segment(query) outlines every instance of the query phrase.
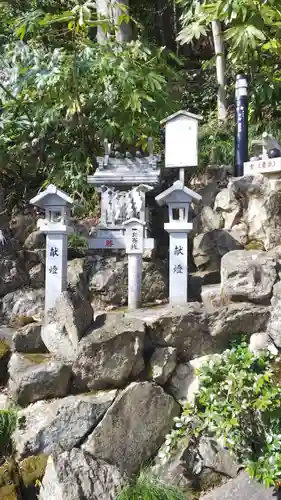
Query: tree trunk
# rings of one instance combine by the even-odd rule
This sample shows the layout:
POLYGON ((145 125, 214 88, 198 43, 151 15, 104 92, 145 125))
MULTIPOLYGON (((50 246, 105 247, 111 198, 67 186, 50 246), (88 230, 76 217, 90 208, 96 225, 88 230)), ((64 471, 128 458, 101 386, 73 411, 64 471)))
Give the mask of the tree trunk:
MULTIPOLYGON (((129 7, 129 0, 96 0, 96 8, 98 17, 104 17, 111 20, 114 25, 118 27, 116 34, 116 39, 121 42, 128 41, 132 38, 132 30, 131 23, 122 22, 119 27, 119 19, 123 12, 122 5, 128 9, 129 7)), ((101 27, 98 27, 97 34, 97 41, 101 44, 105 42, 106 38, 106 34, 101 27)))
POLYGON ((214 45, 216 60, 216 67, 218 90, 218 120, 223 122, 226 120, 227 116, 226 91, 225 90, 225 53, 221 22, 215 19, 212 23, 212 30, 214 45))
POLYGON ((130 21, 129 23, 123 22, 119 25, 119 19, 122 14, 126 12, 125 8, 129 13, 129 0, 111 0, 112 10, 112 16, 115 26, 119 26, 117 31, 116 36, 117 41, 122 42, 130 41, 132 37, 132 27, 130 21), (123 5, 125 9, 121 9, 123 5))

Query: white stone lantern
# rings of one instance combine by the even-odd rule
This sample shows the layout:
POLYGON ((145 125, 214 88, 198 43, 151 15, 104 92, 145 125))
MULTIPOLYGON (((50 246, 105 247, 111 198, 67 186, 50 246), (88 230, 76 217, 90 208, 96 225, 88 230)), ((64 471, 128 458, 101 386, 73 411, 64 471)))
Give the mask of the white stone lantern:
POLYGON ((203 118, 199 116, 185 111, 178 111, 178 112, 161 121, 161 125, 165 126, 165 166, 168 168, 178 168, 182 169, 186 167, 196 167, 198 164, 198 122, 203 118))
POLYGON ((199 201, 203 198, 200 195, 186 187, 181 181, 176 181, 172 186, 155 198, 157 202, 160 206, 164 205, 168 205, 169 213, 169 222, 164 224, 164 228, 169 234, 169 300, 172 305, 177 305, 186 303, 188 298, 188 233, 193 229, 193 225, 188 219, 190 205, 192 201, 199 201))
POLYGON ((33 198, 30 203, 38 208, 45 210, 45 219, 39 219, 37 225, 38 229, 42 232, 46 234, 46 269, 45 292, 45 311, 55 306, 56 299, 61 293, 67 289, 67 247, 68 249, 67 234, 73 232, 73 228, 69 227, 70 213, 73 202, 71 198, 64 192, 59 189, 54 185, 49 185, 46 189, 33 198))

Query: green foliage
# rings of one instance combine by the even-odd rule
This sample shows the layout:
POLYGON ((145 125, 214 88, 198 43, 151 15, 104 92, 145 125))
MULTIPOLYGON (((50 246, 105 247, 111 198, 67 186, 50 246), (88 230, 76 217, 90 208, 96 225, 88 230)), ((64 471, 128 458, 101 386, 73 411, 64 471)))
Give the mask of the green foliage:
POLYGON ((169 83, 178 77, 172 68, 163 48, 151 47, 139 40, 121 44, 111 35, 103 45, 95 44, 90 30, 100 25, 106 31, 112 28, 108 21, 101 20, 99 24, 89 1, 66 12, 46 13, 43 9, 29 11, 16 18, 13 23, 14 31, 4 49, 1 62, 6 81, 0 83, 0 102, 3 110, 0 119, 0 161, 1 183, 6 187, 15 186, 16 190, 10 190, 8 204, 13 205, 21 198, 25 203, 30 191, 36 191, 46 180, 54 182, 67 191, 81 204, 90 201, 92 190, 87 183, 87 175, 93 172, 96 167, 96 157, 102 150, 104 138, 120 143, 127 147, 145 147, 148 136, 158 140, 160 119, 180 107, 169 83))
POLYGON ((187 500, 187 497, 179 488, 167 485, 166 485, 155 476, 151 473, 149 471, 143 470, 132 482, 127 484, 122 490, 118 496, 117 500, 181 500, 187 500))
POLYGON ((163 460, 171 453, 178 441, 187 436, 199 436, 204 433, 216 438, 220 444, 230 449, 244 466, 251 476, 263 482, 265 486, 275 485, 280 481, 281 469, 281 409, 280 405, 281 389, 279 376, 280 370, 280 359, 267 352, 257 356, 250 351, 245 341, 220 355, 215 355, 199 370, 199 390, 197 394, 194 407, 188 404, 184 408, 181 417, 176 419, 176 427, 167 438, 165 445, 160 454, 163 460))
POLYGON ((88 239, 85 237, 80 235, 74 234, 69 234, 68 239, 68 247, 79 250, 87 250, 88 248, 88 239))
POLYGON ((0 410, 0 448, 3 452, 9 444, 11 439, 11 437, 16 427, 17 421, 17 414, 15 410, 13 409, 9 409, 5 410, 0 410))

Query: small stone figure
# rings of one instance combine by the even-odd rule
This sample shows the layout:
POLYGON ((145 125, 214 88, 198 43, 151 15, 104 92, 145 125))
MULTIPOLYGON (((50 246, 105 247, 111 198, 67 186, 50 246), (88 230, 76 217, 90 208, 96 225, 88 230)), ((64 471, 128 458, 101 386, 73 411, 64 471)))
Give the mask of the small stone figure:
MULTIPOLYGON (((261 155, 257 158, 260 159, 265 159, 269 157, 269 152, 274 150, 278 150, 279 152, 279 158, 281 155, 281 147, 277 140, 270 134, 266 133, 265 131, 262 135, 262 139, 253 140, 251 144, 262 146, 263 150, 261 155)), ((277 154, 276 151, 272 154, 277 154)), ((278 156, 272 156, 272 158, 275 157, 275 158, 278 156)))
POLYGON ((277 148, 273 148, 268 151, 268 157, 271 159, 275 158, 279 158, 281 155, 281 151, 277 148))

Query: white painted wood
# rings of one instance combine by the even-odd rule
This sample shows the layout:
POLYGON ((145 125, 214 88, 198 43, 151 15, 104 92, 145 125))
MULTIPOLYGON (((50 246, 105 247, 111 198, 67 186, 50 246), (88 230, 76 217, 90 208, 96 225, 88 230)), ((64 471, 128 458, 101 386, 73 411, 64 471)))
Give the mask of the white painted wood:
POLYGON ((53 307, 58 296, 67 289, 67 234, 61 234, 56 233, 52 234, 47 234, 46 241, 46 269, 45 273, 46 278, 45 283, 45 311, 46 311, 53 307))
POLYGON ((244 164, 244 175, 254 175, 281 172, 281 158, 277 158, 271 159, 267 158, 267 159, 258 160, 246 162, 244 164))
POLYGON ((167 123, 166 128, 165 151, 165 166, 168 168, 197 166, 198 164, 198 120, 184 116, 179 116, 167 123))
POLYGON ((171 233, 169 239, 170 239, 169 256, 169 303, 172 305, 181 305, 187 303, 188 299, 188 237, 187 233, 171 233))
MULTIPOLYGON (((126 245, 125 236, 121 237, 115 237, 114 235, 109 238, 95 237, 88 239, 88 246, 90 250, 97 249, 125 249, 126 245)), ((144 250, 154 250, 155 242, 153 238, 144 238, 144 250)))

